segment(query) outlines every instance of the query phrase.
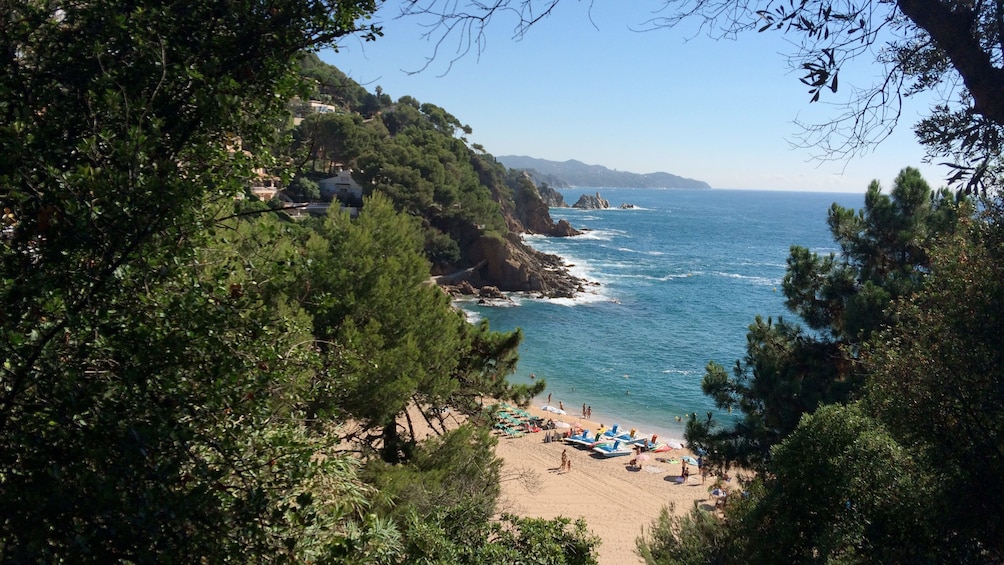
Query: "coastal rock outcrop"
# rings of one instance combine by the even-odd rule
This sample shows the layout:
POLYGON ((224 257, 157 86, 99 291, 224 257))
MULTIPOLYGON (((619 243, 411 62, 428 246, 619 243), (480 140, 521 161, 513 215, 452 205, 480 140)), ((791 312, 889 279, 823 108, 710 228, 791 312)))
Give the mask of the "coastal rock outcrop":
POLYGON ((552 235, 555 236, 564 237, 580 235, 582 232, 573 228, 567 220, 561 218, 557 223, 552 230, 552 235))
POLYGON ((546 183, 542 183, 536 188, 545 204, 550 208, 567 208, 568 204, 565 202, 562 194, 558 192, 546 183))
POLYGON ((571 275, 568 271, 568 267, 560 257, 539 252, 522 243, 517 235, 511 233, 503 239, 496 236, 485 236, 476 241, 469 249, 472 258, 478 261, 478 267, 464 272, 464 280, 451 284, 443 284, 448 279, 442 278, 438 281, 447 292, 456 295, 462 294, 468 288, 477 288, 479 297, 497 298, 503 291, 535 292, 546 297, 573 297, 576 292, 581 292, 589 282, 571 275))
POLYGON ((572 206, 573 208, 594 210, 597 209, 606 209, 610 207, 609 203, 606 199, 602 198, 599 192, 594 195, 587 195, 583 194, 572 206))
POLYGON ((494 286, 486 285, 479 290, 478 295, 481 300, 510 300, 501 290, 494 286))
POLYGON ((503 209, 503 213, 506 217, 511 232, 539 234, 555 237, 573 236, 582 233, 572 228, 568 221, 560 221, 556 224, 550 216, 549 207, 528 174, 524 172, 512 188, 513 194, 514 208, 510 210, 503 209))
POLYGON ((453 266, 457 270, 448 274, 441 270, 433 279, 451 295, 477 295, 480 299, 493 300, 496 292, 532 292, 544 297, 572 297, 590 283, 571 274, 561 257, 538 252, 522 241, 521 233, 541 234, 553 237, 580 235, 565 219, 555 223, 550 216, 547 206, 528 175, 523 174, 509 178, 504 188, 485 171, 482 181, 492 189, 495 201, 499 203, 508 231, 504 234, 486 231, 475 225, 453 225, 452 230, 459 241, 465 257, 464 262, 453 266), (487 293, 487 299, 482 296, 482 290, 487 293))

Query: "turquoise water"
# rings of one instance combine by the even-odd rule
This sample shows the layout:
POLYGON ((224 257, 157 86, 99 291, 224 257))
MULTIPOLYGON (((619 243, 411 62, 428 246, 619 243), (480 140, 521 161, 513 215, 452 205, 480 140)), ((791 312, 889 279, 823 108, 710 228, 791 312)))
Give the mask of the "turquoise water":
MULTIPOLYGON (((715 408, 699 386, 707 363, 713 360, 729 368, 744 354, 746 329, 756 315, 793 318, 784 308, 781 286, 790 246, 797 243, 819 253, 838 252, 826 226, 826 213, 833 202, 859 209, 863 204, 863 194, 720 190, 607 189, 598 190, 615 207, 629 202, 638 208, 597 210, 551 209, 553 219, 566 218, 575 228, 590 230, 575 238, 526 237, 528 243, 539 250, 561 256, 573 266, 573 273, 600 284, 572 300, 549 300, 514 294, 511 307, 489 307, 470 302, 459 303, 473 318, 487 318, 495 330, 523 329, 524 337, 514 382, 530 382, 530 373, 546 380, 553 404, 563 403, 569 414, 580 414, 583 402, 592 407, 593 421, 681 438, 683 426, 676 419, 695 412, 702 415, 715 408)), ((571 189, 561 191, 568 203, 593 190, 571 189)))

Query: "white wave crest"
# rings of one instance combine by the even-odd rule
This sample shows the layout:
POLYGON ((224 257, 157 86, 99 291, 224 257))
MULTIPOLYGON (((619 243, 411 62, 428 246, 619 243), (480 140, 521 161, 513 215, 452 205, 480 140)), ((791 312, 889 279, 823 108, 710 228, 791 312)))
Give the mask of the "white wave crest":
POLYGON ((749 281, 754 284, 760 286, 775 286, 780 284, 781 280, 767 277, 744 275, 734 273, 730 273, 718 271, 714 273, 715 276, 719 276, 727 278, 731 278, 749 281))

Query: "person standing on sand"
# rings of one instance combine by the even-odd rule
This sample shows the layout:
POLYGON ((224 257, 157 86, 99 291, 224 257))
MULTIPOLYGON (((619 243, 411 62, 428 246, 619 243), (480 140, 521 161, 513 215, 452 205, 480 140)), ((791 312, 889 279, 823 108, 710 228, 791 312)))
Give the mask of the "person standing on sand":
POLYGON ((569 458, 567 454, 567 448, 562 450, 561 457, 561 463, 559 472, 565 472, 566 468, 570 469, 570 463, 569 458))
POLYGON ((563 403, 562 401, 559 401, 559 408, 560 410, 564 410, 563 403))
POLYGON ((591 406, 588 406, 587 408, 586 417, 587 419, 591 419, 591 406))
POLYGON ((547 399, 547 404, 550 405, 551 403, 551 397, 552 397, 551 393, 549 393, 547 399))
POLYGON ((587 411, 586 409, 587 407, 585 403, 584 403, 582 407, 582 417, 585 418, 586 418, 587 411))

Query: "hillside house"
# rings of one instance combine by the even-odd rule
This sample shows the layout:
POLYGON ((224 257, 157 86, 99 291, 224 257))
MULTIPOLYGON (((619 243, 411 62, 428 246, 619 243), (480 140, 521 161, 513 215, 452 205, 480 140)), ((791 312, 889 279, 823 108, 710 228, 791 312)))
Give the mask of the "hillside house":
POLYGON ((333 113, 337 111, 337 107, 330 104, 326 104, 316 100, 310 100, 309 102, 311 110, 316 113, 333 113))
POLYGON ((345 170, 339 172, 334 176, 317 181, 323 199, 328 199, 337 200, 345 204, 357 206, 361 204, 363 192, 362 187, 351 177, 351 171, 345 170))
POLYGON ((281 189, 280 184, 280 179, 273 175, 268 174, 264 169, 259 168, 255 170, 255 177, 251 182, 251 192, 261 200, 266 202, 274 198, 281 189))

